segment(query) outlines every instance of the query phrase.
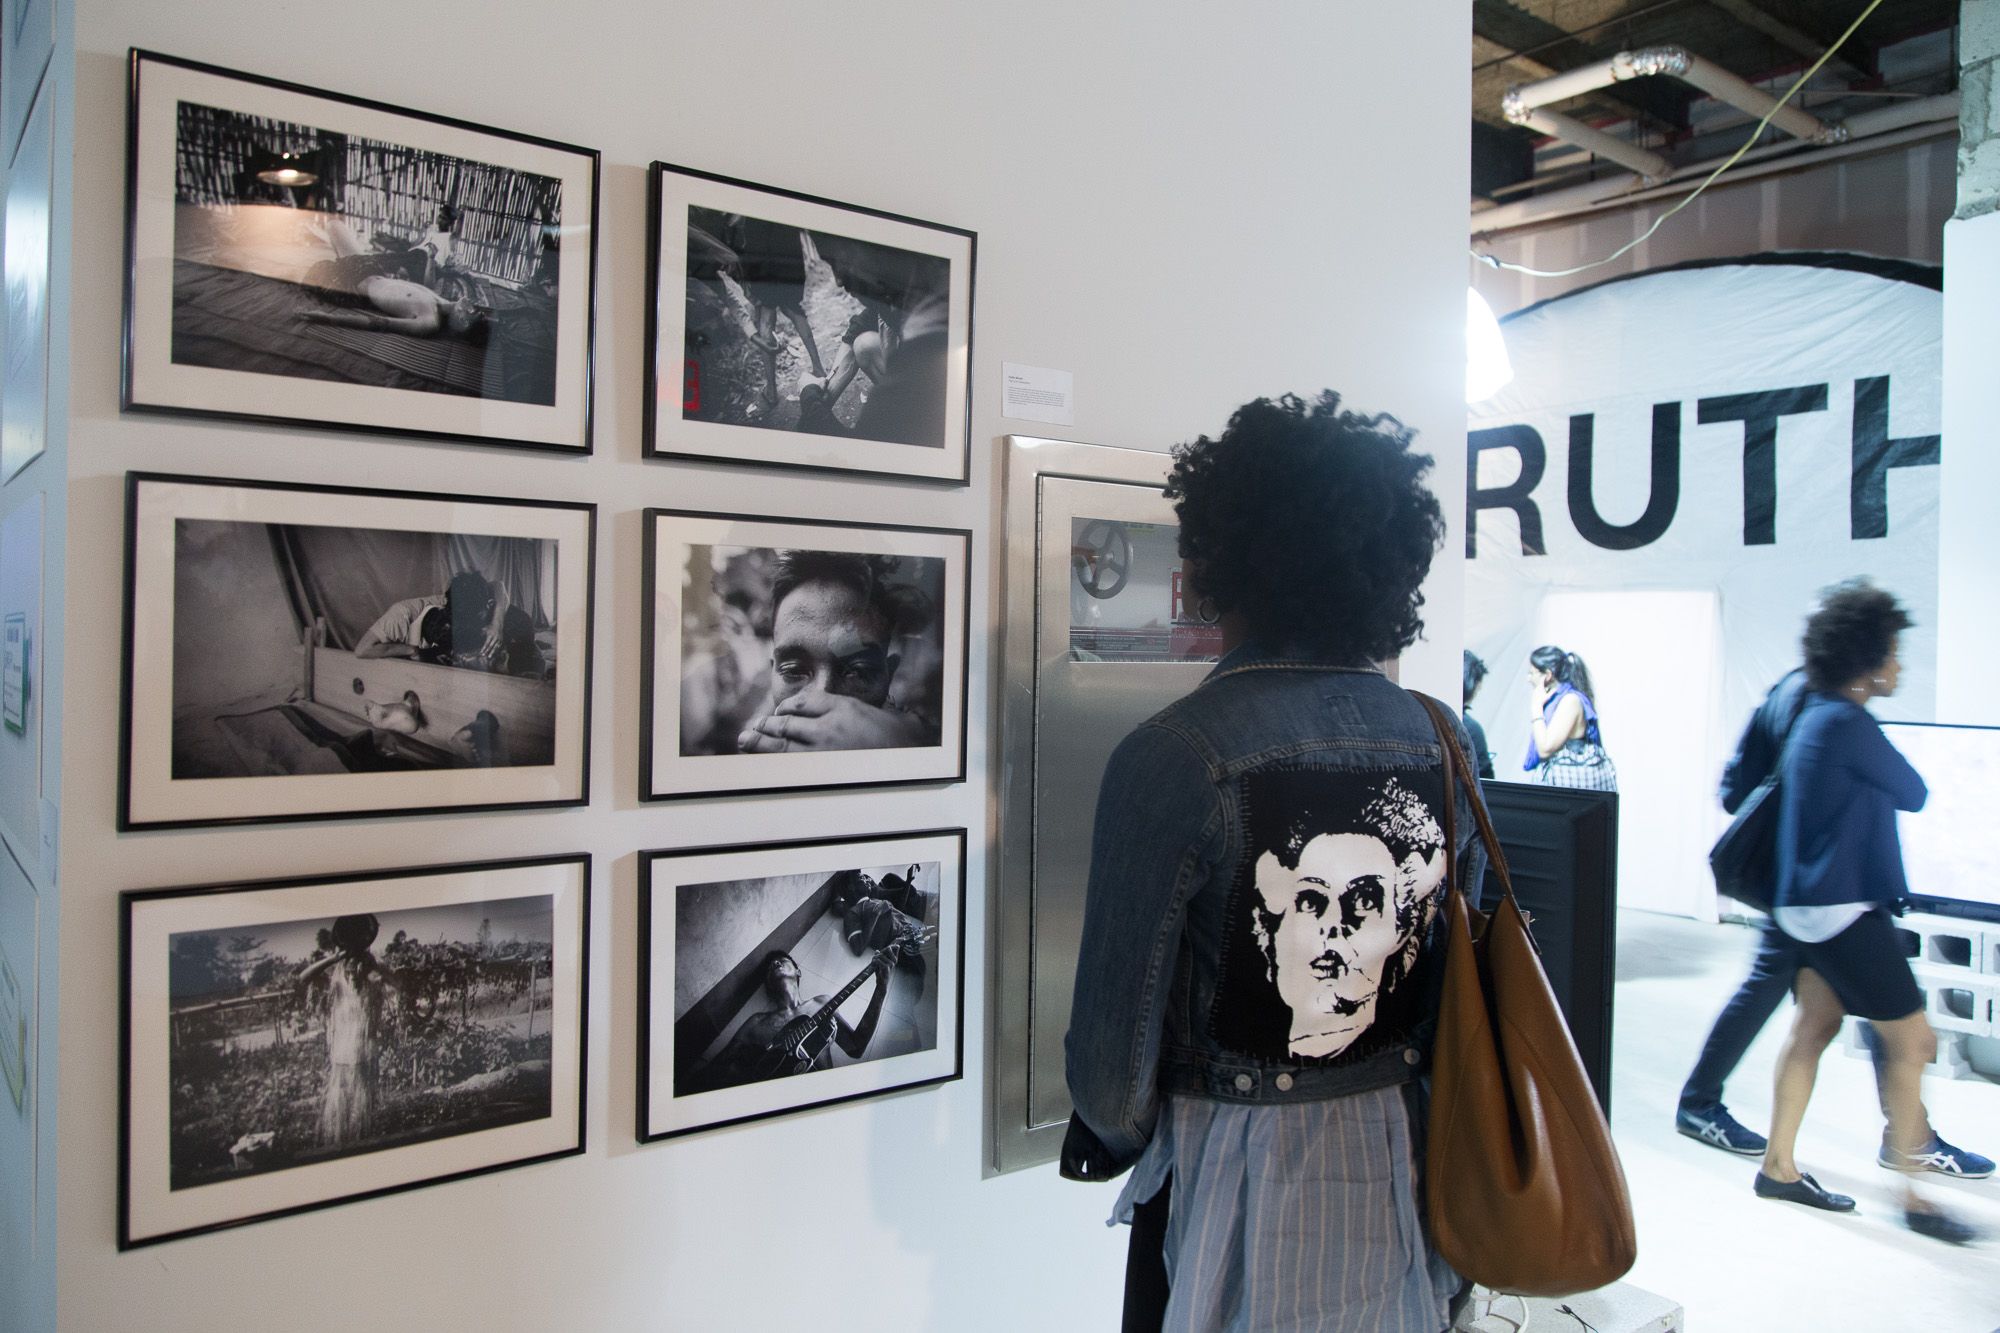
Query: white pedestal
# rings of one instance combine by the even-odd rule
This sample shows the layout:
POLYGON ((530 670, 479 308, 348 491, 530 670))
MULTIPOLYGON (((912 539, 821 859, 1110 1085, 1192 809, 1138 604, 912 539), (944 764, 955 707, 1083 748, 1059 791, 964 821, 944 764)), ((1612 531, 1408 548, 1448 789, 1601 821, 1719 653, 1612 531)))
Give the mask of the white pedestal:
POLYGON ((1684 1327, 1684 1312, 1679 1303, 1624 1282, 1596 1291, 1562 1299, 1494 1297, 1480 1288, 1454 1327, 1453 1333, 1557 1333, 1565 1329, 1579 1329, 1587 1325, 1601 1333, 1679 1333, 1684 1327))

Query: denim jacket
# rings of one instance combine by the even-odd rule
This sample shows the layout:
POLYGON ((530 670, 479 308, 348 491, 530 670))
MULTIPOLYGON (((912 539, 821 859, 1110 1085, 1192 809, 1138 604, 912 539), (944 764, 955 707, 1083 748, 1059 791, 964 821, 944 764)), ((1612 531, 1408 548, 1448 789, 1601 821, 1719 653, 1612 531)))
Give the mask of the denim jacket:
MULTIPOLYGON (((1436 1013, 1438 909, 1443 900, 1442 755, 1423 705, 1375 669, 1335 666, 1298 653, 1245 646, 1230 652, 1196 690, 1139 726, 1112 754, 1099 793, 1081 950, 1065 1051, 1068 1084, 1076 1110, 1064 1152, 1065 1174, 1093 1180, 1115 1175, 1136 1161, 1151 1136, 1163 1094, 1260 1104, 1327 1099, 1402 1083, 1425 1071, 1436 1013), (1372 932, 1378 959, 1398 920, 1405 926, 1393 963, 1377 968, 1344 951, 1372 932), (1398 827, 1429 829, 1427 839, 1318 837, 1319 833, 1398 827), (1363 861, 1328 862, 1328 848, 1353 850, 1363 861), (1301 1013, 1344 1030, 1313 1032, 1301 1013), (1365 809, 1374 824, 1352 822, 1365 809)), ((1460 882, 1476 892, 1485 861, 1466 791, 1460 787, 1457 814, 1460 882)))

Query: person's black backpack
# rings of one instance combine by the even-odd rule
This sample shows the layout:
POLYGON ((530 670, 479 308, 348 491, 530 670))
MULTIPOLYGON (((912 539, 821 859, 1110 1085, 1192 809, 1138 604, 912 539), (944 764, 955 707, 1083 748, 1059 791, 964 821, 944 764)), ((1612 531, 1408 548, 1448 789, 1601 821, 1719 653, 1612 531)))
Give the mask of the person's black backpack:
POLYGON ((1776 841, 1782 797, 1780 783, 1792 736, 1809 693, 1802 689, 1785 731, 1785 740, 1769 773, 1740 806, 1733 820, 1713 845, 1708 858, 1718 891, 1768 914, 1772 911, 1776 887, 1776 841))

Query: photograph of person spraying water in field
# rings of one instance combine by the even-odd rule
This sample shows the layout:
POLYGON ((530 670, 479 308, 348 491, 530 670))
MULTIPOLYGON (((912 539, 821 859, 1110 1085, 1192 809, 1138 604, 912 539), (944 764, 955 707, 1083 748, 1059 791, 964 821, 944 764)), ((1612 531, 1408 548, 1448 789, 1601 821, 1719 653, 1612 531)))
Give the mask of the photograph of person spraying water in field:
POLYGON ((178 933, 169 938, 172 1187, 178 1189, 546 1117, 552 1104, 550 1078, 553 899, 530 897, 178 933))
POLYGON ((376 917, 364 914, 338 917, 329 932, 334 951, 306 965, 297 975, 296 982, 302 989, 318 978, 321 983, 328 1065, 320 1119, 320 1138, 323 1147, 341 1149, 363 1142, 372 1134, 379 1069, 379 1047, 385 1003, 395 983, 391 974, 381 967, 369 949, 380 930, 376 917))

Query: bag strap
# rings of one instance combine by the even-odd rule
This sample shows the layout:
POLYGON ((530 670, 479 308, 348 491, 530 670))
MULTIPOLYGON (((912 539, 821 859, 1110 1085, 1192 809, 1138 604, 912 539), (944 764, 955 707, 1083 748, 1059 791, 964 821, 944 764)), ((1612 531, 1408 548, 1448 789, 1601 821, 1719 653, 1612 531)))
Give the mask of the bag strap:
POLYGON ((1801 688, 1800 697, 1791 712, 1780 747, 1767 780, 1775 784, 1783 773, 1784 767, 1798 729, 1798 724, 1809 701, 1811 692, 1809 687, 1801 688))
POLYGON ((1514 892, 1506 859, 1470 765, 1457 741, 1455 727, 1445 706, 1434 698, 1418 691, 1408 691, 1429 713, 1443 752, 1445 776, 1445 832, 1447 847, 1447 877, 1458 888, 1458 842, 1456 834, 1456 786, 1463 781, 1491 865, 1499 877, 1505 896, 1512 899, 1514 892))

